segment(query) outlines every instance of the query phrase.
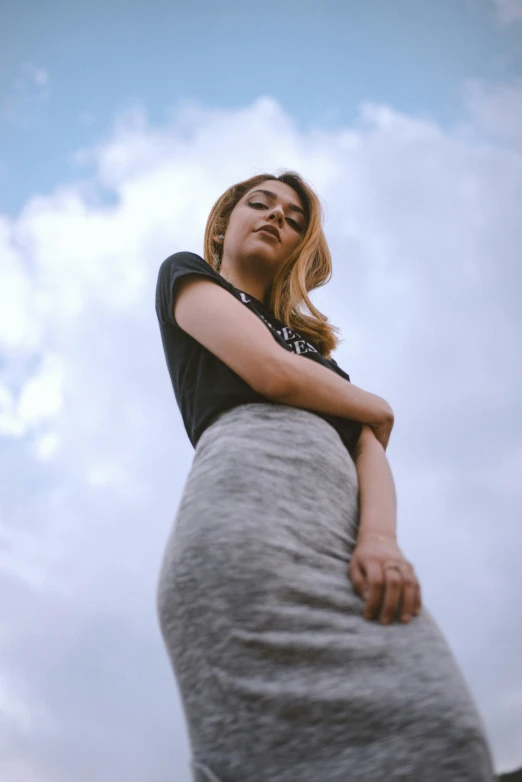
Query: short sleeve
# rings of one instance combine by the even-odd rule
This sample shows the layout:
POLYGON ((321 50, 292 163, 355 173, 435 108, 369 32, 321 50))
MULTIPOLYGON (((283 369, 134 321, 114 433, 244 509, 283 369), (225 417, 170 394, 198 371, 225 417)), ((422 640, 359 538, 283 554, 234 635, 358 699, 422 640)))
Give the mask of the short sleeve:
POLYGON ((197 273, 210 279, 228 289, 227 283, 205 260, 195 253, 184 251, 171 255, 163 261, 159 269, 156 288, 155 307, 159 322, 166 328, 180 328, 175 320, 173 311, 175 287, 176 281, 185 275, 197 273))
POLYGON ((349 374, 344 371, 333 358, 328 359, 333 365, 336 372, 350 382, 350 378, 349 374))

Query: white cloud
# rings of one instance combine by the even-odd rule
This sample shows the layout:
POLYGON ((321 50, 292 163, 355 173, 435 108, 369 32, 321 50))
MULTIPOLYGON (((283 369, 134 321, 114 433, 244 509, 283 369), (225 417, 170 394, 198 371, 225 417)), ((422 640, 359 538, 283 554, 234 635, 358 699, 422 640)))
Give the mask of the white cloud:
POLYGON ((499 13, 501 20, 507 23, 518 22, 522 21, 522 0, 493 0, 494 3, 499 13))
POLYGON ((44 69, 36 67, 33 63, 29 62, 25 62, 23 65, 23 69, 27 75, 29 80, 33 82, 37 87, 44 87, 49 81, 49 77, 48 73, 44 69))
POLYGON ((483 135, 516 147, 518 150, 522 149, 522 79, 517 79, 511 84, 487 85, 478 81, 469 81, 464 92, 464 100, 469 113, 473 120, 476 131, 483 135))
POLYGON ((356 384, 385 396, 395 410, 396 424, 389 451, 398 491, 402 543, 418 570, 429 605, 455 649, 485 717, 499 767, 516 761, 522 709, 518 682, 522 681, 520 634, 512 619, 519 590, 520 427, 521 341, 519 250, 522 241, 520 135, 508 132, 521 85, 493 91, 475 83, 469 90, 470 123, 449 133, 433 123, 367 102, 353 128, 301 132, 276 102, 266 97, 239 111, 207 110, 191 103, 181 107, 165 128, 153 128, 138 107, 121 117, 107 140, 74 156, 77 164, 95 162, 96 177, 29 200, 15 221, 2 220, 0 236, 2 306, 0 310, 0 347, 10 360, 0 368, 1 467, 11 475, 0 509, 0 593, 6 661, 17 670, 10 698, 29 691, 36 704, 44 702, 57 732, 54 738, 36 723, 30 744, 13 725, 5 763, 35 757, 43 779, 96 782, 96 767, 114 778, 186 780, 188 753, 181 711, 154 614, 154 593, 159 563, 193 453, 170 389, 154 308, 155 279, 161 260, 180 248, 201 252, 204 224, 213 202, 231 183, 261 171, 296 168, 316 187, 327 208, 326 230, 334 263, 333 284, 313 294, 314 302, 346 331, 337 359, 356 384), (115 206, 102 203, 103 187, 117 194, 115 206), (510 721, 497 718, 509 698, 510 721), (503 119, 491 127, 501 105, 503 119))
POLYGON ((38 106, 50 99, 53 93, 50 84, 49 73, 43 68, 36 66, 31 61, 24 61, 20 67, 20 73, 13 79, 6 92, 0 105, 0 117, 10 123, 19 127, 27 128, 30 124, 31 114, 38 106))

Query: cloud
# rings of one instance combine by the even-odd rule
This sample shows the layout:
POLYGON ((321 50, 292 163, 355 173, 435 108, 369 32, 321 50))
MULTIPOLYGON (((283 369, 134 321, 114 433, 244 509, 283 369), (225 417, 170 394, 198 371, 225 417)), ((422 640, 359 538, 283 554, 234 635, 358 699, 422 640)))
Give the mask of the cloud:
POLYGON ((511 84, 491 85, 472 80, 467 83, 463 93, 464 101, 470 117, 472 117, 475 129, 483 138, 487 137, 498 142, 504 143, 517 149, 522 149, 522 78, 514 80, 511 84))
POLYGON ((468 123, 451 130, 375 103, 363 103, 353 127, 299 131, 292 118, 267 96, 239 110, 210 110, 192 102, 179 105, 164 127, 151 126, 139 106, 120 116, 108 136, 74 156, 76 167, 95 169, 83 179, 30 199, 16 219, 1 219, 0 324, 0 469, 10 477, 0 506, 0 600, 3 667, 0 777, 20 782, 96 782, 105 778, 188 782, 188 746, 181 706, 155 619, 155 588, 161 557, 193 455, 169 384, 154 308, 155 277, 162 260, 179 249, 201 252, 205 221, 213 202, 231 183, 262 171, 296 168, 314 185, 326 206, 326 231, 334 263, 333 283, 311 295, 319 308, 344 329, 345 340, 335 357, 357 385, 380 394, 392 404, 397 421, 388 452, 398 488, 400 541, 419 572, 426 600, 452 645, 483 713, 499 768, 520 765, 519 728, 522 718, 521 636, 513 617, 520 588, 519 550, 521 383, 520 247, 521 143, 510 124, 520 100, 520 85, 494 88, 475 83, 468 90, 468 123))
POLYGON ((25 128, 30 126, 32 114, 40 104, 49 100, 53 93, 50 83, 49 73, 43 68, 36 66, 31 61, 24 61, 20 68, 20 72, 12 81, 0 105, 0 118, 16 126, 25 128))
POLYGON ((493 0, 493 1, 499 13, 501 20, 506 23, 513 23, 522 21, 522 0, 493 0))

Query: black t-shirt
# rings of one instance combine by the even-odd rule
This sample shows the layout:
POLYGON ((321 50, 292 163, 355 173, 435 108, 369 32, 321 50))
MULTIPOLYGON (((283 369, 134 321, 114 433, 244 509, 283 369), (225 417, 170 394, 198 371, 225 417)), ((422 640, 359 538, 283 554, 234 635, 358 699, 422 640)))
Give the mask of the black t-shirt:
MULTIPOLYGON (((185 274, 198 273, 220 284, 259 317, 270 330, 275 340, 286 349, 316 361, 333 370, 350 382, 350 376, 340 368, 335 360, 324 358, 315 346, 281 322, 263 302, 236 288, 211 267, 205 260, 195 253, 182 251, 175 253, 163 261, 158 272, 155 306, 167 365, 175 396, 189 439, 195 448, 202 433, 219 413, 241 404, 257 402, 268 403, 272 402, 256 391, 244 380, 211 352, 177 325, 173 312, 175 282, 185 274)), ((353 455, 353 450, 362 430, 362 423, 312 410, 336 429, 349 452, 353 455)))

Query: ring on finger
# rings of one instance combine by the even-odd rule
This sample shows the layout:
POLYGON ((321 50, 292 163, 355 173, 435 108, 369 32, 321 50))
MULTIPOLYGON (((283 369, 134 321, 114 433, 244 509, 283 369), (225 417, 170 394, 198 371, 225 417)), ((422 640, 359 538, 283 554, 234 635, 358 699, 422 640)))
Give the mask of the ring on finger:
POLYGON ((399 565, 392 563, 388 563, 383 566, 384 569, 394 569, 398 571, 402 574, 403 573, 402 569, 399 565))

